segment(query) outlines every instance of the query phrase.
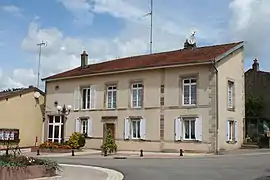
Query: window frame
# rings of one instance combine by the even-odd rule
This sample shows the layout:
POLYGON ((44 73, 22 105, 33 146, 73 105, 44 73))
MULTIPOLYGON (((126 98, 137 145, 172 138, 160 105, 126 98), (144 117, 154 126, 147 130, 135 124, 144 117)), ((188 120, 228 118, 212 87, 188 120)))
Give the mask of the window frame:
POLYGON ((80 119, 80 133, 82 134, 86 134, 87 136, 88 132, 88 119, 80 119), (85 129, 86 132, 84 132, 85 129))
POLYGON ((141 134, 140 130, 141 132, 140 128, 141 124, 141 119, 130 119, 130 127, 131 131, 130 129, 131 133, 130 131, 131 135, 131 139, 136 140, 141 139, 141 135, 140 132, 141 134), (134 132, 134 128, 133 124, 134 126, 133 122, 136 122, 136 126, 135 131, 136 131, 135 135, 136 133, 136 137, 134 137, 134 133, 132 132, 134 132))
POLYGON ((106 108, 109 109, 116 109, 117 107, 117 85, 107 85, 106 90, 106 108), (109 92, 111 92, 112 93, 111 98, 109 98, 109 92), (111 100, 111 107, 109 107, 109 103, 111 100), (115 99, 115 103, 114 100, 114 98, 115 99), (113 89, 108 89, 111 88, 113 89), (114 97, 115 95, 115 98, 114 97))
POLYGON ((228 120, 229 122, 229 126, 230 126, 229 130, 228 134, 229 132, 229 137, 228 142, 235 142, 236 139, 235 138, 236 129, 235 128, 235 123, 237 123, 233 120, 228 120))
POLYGON ((190 141, 192 141, 196 140, 196 117, 183 117, 182 120, 182 134, 183 140, 190 141), (185 135, 186 128, 185 127, 185 122, 189 122, 188 125, 189 123, 188 127, 189 125, 189 138, 186 138, 185 135), (192 138, 192 126, 191 122, 195 123, 194 124, 194 138, 192 138))
POLYGON ((142 108, 143 106, 143 95, 144 97, 143 93, 144 87, 142 82, 133 82, 135 83, 131 83, 131 108, 142 108), (133 95, 135 89, 137 93, 136 96, 136 104, 134 107, 133 101, 134 103, 133 95), (141 89, 141 97, 139 96, 139 92, 141 89), (139 98, 141 101, 141 105, 139 105, 139 101, 140 103, 139 98), (136 85, 138 87, 133 87, 136 85))
POLYGON ((182 81, 182 105, 185 106, 195 106, 197 103, 197 94, 198 82, 198 78, 192 77, 188 78, 183 78, 182 81), (195 99, 195 103, 192 103, 192 86, 195 85, 196 87, 195 99), (185 86, 188 86, 188 92, 189 96, 188 97, 188 102, 189 100, 188 104, 185 104, 185 86), (189 80, 189 83, 185 83, 186 80, 189 80), (191 82, 193 81, 195 80, 195 82, 191 82))
POLYGON ((92 99, 91 94, 91 87, 82 87, 80 91, 81 95, 81 110, 90 110, 92 106, 91 104, 92 100, 90 99, 92 99), (84 107, 84 102, 83 91, 86 90, 85 108, 84 107), (87 107, 88 103, 88 97, 87 99, 88 94, 89 92, 89 107, 87 107))
POLYGON ((227 85, 228 85, 227 92, 227 107, 229 110, 233 110, 234 109, 235 97, 234 98, 235 85, 234 81, 230 80, 228 80, 227 85), (230 102, 231 100, 231 104, 230 102))
POLYGON ((47 139, 48 141, 52 142, 56 142, 60 143, 62 142, 64 137, 62 136, 64 132, 63 133, 62 130, 64 131, 63 126, 64 125, 62 116, 58 115, 50 115, 48 121, 47 139), (55 136, 54 132, 55 134, 55 127, 58 126, 59 126, 58 134, 59 132, 59 134, 58 138, 53 137, 55 136), (50 126, 52 126, 52 137, 50 137, 50 130, 49 132, 50 126), (56 122, 55 117, 59 117, 60 122, 56 122), (50 117, 53 117, 53 121, 51 123, 50 121, 50 117), (58 141, 55 141, 56 140, 58 141))

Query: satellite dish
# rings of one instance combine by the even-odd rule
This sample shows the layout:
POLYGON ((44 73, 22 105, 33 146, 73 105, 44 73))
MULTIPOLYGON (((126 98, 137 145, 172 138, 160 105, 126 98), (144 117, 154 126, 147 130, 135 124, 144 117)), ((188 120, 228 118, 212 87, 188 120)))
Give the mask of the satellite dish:
POLYGON ((40 96, 40 93, 39 92, 35 92, 34 95, 34 96, 37 100, 40 96))
POLYGON ((188 38, 188 42, 190 45, 194 45, 196 42, 195 37, 196 31, 194 31, 190 34, 192 35, 188 38))

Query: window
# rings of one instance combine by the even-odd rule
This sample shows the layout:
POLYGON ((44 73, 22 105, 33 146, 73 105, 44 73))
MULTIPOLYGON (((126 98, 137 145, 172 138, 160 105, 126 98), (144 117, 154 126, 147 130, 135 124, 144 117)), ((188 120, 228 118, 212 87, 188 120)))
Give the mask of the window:
POLYGON ((235 141, 236 139, 236 123, 237 125, 236 121, 230 120, 228 120, 227 125, 227 141, 235 141))
POLYGON ((202 141, 202 134, 203 130, 202 125, 202 121, 201 117, 177 117, 175 120, 174 127, 175 125, 175 141, 187 140, 191 140, 202 141))
POLYGON ((132 135, 132 139, 140 139, 141 135, 140 137, 140 126, 141 120, 139 119, 137 120, 131 120, 131 125, 132 135))
POLYGON ((80 132, 83 134, 87 134, 88 132, 88 120, 81 120, 81 128, 80 132))
POLYGON ((48 141, 53 142, 63 142, 64 132, 64 128, 62 118, 61 116, 49 116, 48 129, 48 141))
POLYGON ((90 109, 91 97, 91 88, 83 88, 82 91, 82 109, 90 109))
POLYGON ((111 109, 115 109, 116 107, 116 102, 117 90, 117 86, 115 85, 113 86, 108 86, 107 89, 107 101, 106 105, 107 103, 107 108, 111 109))
POLYGON ((146 138, 146 120, 142 118, 132 117, 134 118, 126 118, 125 121, 125 125, 124 138, 125 140, 134 139, 138 139, 145 140, 146 138))
POLYGON ((196 104, 197 96, 197 80, 195 79, 184 79, 183 82, 183 105, 194 105, 196 104))
POLYGON ((75 129, 76 127, 75 131, 83 134, 87 136, 88 137, 92 137, 92 120, 90 118, 86 117, 80 117, 82 118, 78 118, 74 121, 76 121, 76 125, 75 129))
POLYGON ((187 140, 191 140, 195 139, 195 119, 193 118, 185 118, 183 119, 184 131, 184 139, 187 140))
POLYGON ((131 89, 132 93, 131 91, 132 97, 131 95, 132 102, 131 100, 132 104, 132 107, 135 108, 140 108, 142 107, 143 93, 143 84, 141 83, 134 83, 136 84, 132 84, 131 89))
POLYGON ((230 81, 228 81, 228 108, 231 109, 234 107, 234 82, 230 81))
POLYGON ((19 129, 0 129, 0 141, 5 141, 10 140, 8 141, 18 142, 19 140, 19 129))

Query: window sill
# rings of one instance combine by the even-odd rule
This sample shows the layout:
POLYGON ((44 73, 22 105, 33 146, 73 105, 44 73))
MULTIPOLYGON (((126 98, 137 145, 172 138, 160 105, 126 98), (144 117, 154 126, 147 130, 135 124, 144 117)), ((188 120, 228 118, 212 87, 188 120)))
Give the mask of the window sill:
POLYGON ((179 140, 174 142, 178 143, 202 143, 202 141, 196 140, 179 140))
POLYGON ((235 112, 235 108, 227 108, 228 112, 229 111, 235 112))
POLYGON ((181 107, 186 108, 198 108, 198 105, 196 104, 193 105, 191 104, 186 105, 182 104, 181 107))
POLYGON ((148 141, 144 139, 134 139, 130 138, 132 139, 124 139, 124 141, 128 141, 139 142, 148 141))
POLYGON ((236 141, 232 140, 230 141, 226 141, 227 144, 236 144, 238 142, 236 141))

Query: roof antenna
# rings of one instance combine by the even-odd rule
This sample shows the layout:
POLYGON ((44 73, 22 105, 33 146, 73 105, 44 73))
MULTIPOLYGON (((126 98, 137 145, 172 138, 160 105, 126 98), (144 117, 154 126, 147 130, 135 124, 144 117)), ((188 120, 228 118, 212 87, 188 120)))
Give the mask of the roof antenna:
POLYGON ((149 45, 150 43, 149 48, 150 54, 152 54, 152 50, 153 40, 153 0, 150 0, 151 8, 150 12, 143 16, 145 17, 150 15, 151 16, 150 23, 150 36, 149 45))

